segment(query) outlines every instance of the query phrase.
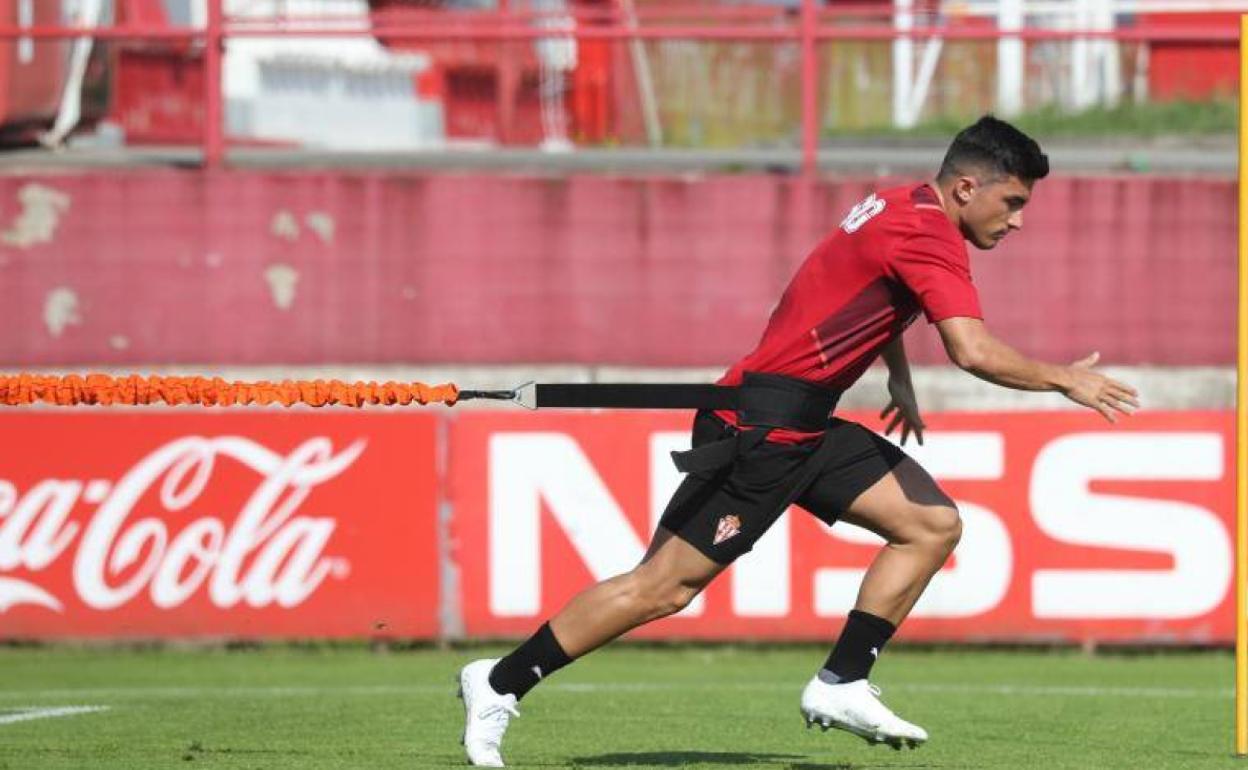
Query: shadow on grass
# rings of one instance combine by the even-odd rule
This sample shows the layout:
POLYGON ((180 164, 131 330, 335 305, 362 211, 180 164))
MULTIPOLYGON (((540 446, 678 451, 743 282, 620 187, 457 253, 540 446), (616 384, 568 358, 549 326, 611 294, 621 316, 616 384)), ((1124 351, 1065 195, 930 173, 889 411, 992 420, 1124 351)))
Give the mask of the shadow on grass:
POLYGON ((794 762, 805 758, 800 755, 743 752, 671 751, 667 752, 638 752, 614 753, 585 757, 578 757, 571 760, 572 765, 578 767, 611 766, 659 766, 682 767, 693 764, 708 764, 718 766, 749 765, 771 765, 793 770, 858 770, 858 766, 844 763, 824 763, 794 762))
POLYGON ((289 748, 276 749, 270 748, 213 747, 205 746, 201 741, 192 741, 181 756, 183 760, 190 761, 197 757, 206 757, 210 755, 267 756, 280 756, 285 755, 298 756, 314 754, 312 750, 289 748))

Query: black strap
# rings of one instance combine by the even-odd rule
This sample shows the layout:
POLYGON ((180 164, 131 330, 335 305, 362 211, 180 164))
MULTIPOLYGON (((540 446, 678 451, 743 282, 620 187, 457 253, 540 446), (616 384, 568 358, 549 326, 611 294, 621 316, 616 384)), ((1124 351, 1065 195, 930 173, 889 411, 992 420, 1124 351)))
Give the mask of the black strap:
POLYGON ((736 387, 701 384, 540 384, 536 384, 536 404, 538 408, 549 407, 671 409, 738 409, 738 391, 736 387))
POLYGON ((813 433, 825 430, 829 417, 836 407, 841 392, 786 376, 766 373, 745 372, 740 390, 738 413, 742 426, 784 428, 813 433))
POLYGON ((759 430, 734 431, 728 436, 689 450, 671 452, 671 456, 676 467, 681 472, 707 476, 734 463, 737 457, 751 450, 760 444, 770 432, 766 429, 759 430))
MULTIPOLYGON (((714 483, 717 471, 734 466, 738 459, 762 443, 768 433, 769 429, 752 429, 732 435, 685 452, 673 452, 672 457, 678 470, 701 478, 704 483, 714 483)), ((825 431, 818 439, 818 443, 795 471, 767 502, 760 506, 760 511, 782 511, 792 504, 828 466, 836 447, 829 433, 825 431)))

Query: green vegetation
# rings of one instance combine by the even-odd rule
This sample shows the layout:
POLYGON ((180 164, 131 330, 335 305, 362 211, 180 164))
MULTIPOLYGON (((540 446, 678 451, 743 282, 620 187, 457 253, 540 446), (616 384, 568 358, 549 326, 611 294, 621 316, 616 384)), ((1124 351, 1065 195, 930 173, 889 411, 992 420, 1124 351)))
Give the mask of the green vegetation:
MULTIPOLYGON (((1125 103, 1113 108, 1097 107, 1075 113, 1068 113, 1052 107, 1026 113, 1012 121, 1026 132, 1040 139, 1063 138, 1153 138, 1173 136, 1198 136, 1233 135, 1238 129, 1238 102, 1224 99, 1198 102, 1125 103)), ((939 118, 923 122, 911 129, 886 128, 841 130, 827 133, 828 137, 856 137, 873 136, 937 138, 946 139, 973 119, 973 114, 957 118, 939 118)))
MULTIPOLYGON (((510 766, 554 768, 784 768, 792 770, 880 768, 1209 768, 1241 766, 1232 758, 1232 657, 1225 652, 1093 657, 1078 653, 889 650, 876 670, 887 704, 929 729, 932 743, 911 753, 870 746, 842 732, 805 730, 796 705, 800 687, 825 655, 823 648, 653 647, 614 646, 559 674, 527 698, 503 748, 510 766)), ((0 768, 31 770, 50 768, 423 768, 464 766, 458 740, 463 714, 451 683, 460 664, 498 649, 372 652, 361 647, 326 646, 243 650, 99 650, 72 648, 0 648, 0 768), (5 723, 18 709, 55 706, 108 706, 101 712, 5 723)))

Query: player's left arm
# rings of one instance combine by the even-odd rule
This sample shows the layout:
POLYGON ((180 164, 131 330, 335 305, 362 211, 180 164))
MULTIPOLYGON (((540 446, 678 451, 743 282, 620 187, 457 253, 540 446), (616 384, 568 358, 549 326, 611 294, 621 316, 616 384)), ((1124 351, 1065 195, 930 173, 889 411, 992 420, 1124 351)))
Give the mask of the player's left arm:
POLYGON ((1100 353, 1094 353, 1069 365, 1058 365, 1028 358, 991 334, 980 318, 953 317, 938 321, 936 325, 951 361, 963 370, 992 383, 1013 389, 1037 391, 1058 391, 1074 402, 1097 411, 1111 423, 1116 422, 1116 414, 1129 415, 1139 408, 1138 392, 1132 387, 1093 370, 1100 353))
POLYGON ((923 445, 923 431, 926 427, 921 418, 911 378, 911 374, 902 336, 898 336, 884 348, 881 355, 889 370, 888 389, 890 400, 880 415, 883 420, 891 417, 884 434, 889 435, 900 426, 900 442, 903 446, 912 432, 919 444, 923 445))

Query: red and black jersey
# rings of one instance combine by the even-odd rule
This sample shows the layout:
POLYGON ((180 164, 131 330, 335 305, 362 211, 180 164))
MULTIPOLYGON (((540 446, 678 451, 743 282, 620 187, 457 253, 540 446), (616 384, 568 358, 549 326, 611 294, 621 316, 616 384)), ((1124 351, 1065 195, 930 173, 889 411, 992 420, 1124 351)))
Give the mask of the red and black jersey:
MULTIPOLYGON (((934 188, 924 183, 877 192, 853 208, 835 232, 818 244, 800 267, 773 312, 758 346, 729 369, 718 384, 739 385, 744 371, 781 374, 839 390, 847 389, 862 375, 882 350, 906 329, 921 310, 930 323, 957 316, 982 318, 978 295, 972 281, 964 237, 944 213, 934 188)), ((769 439, 785 442, 802 440, 807 434, 774 430, 769 439)), ((736 415, 728 411, 719 415, 734 424, 736 415)))

